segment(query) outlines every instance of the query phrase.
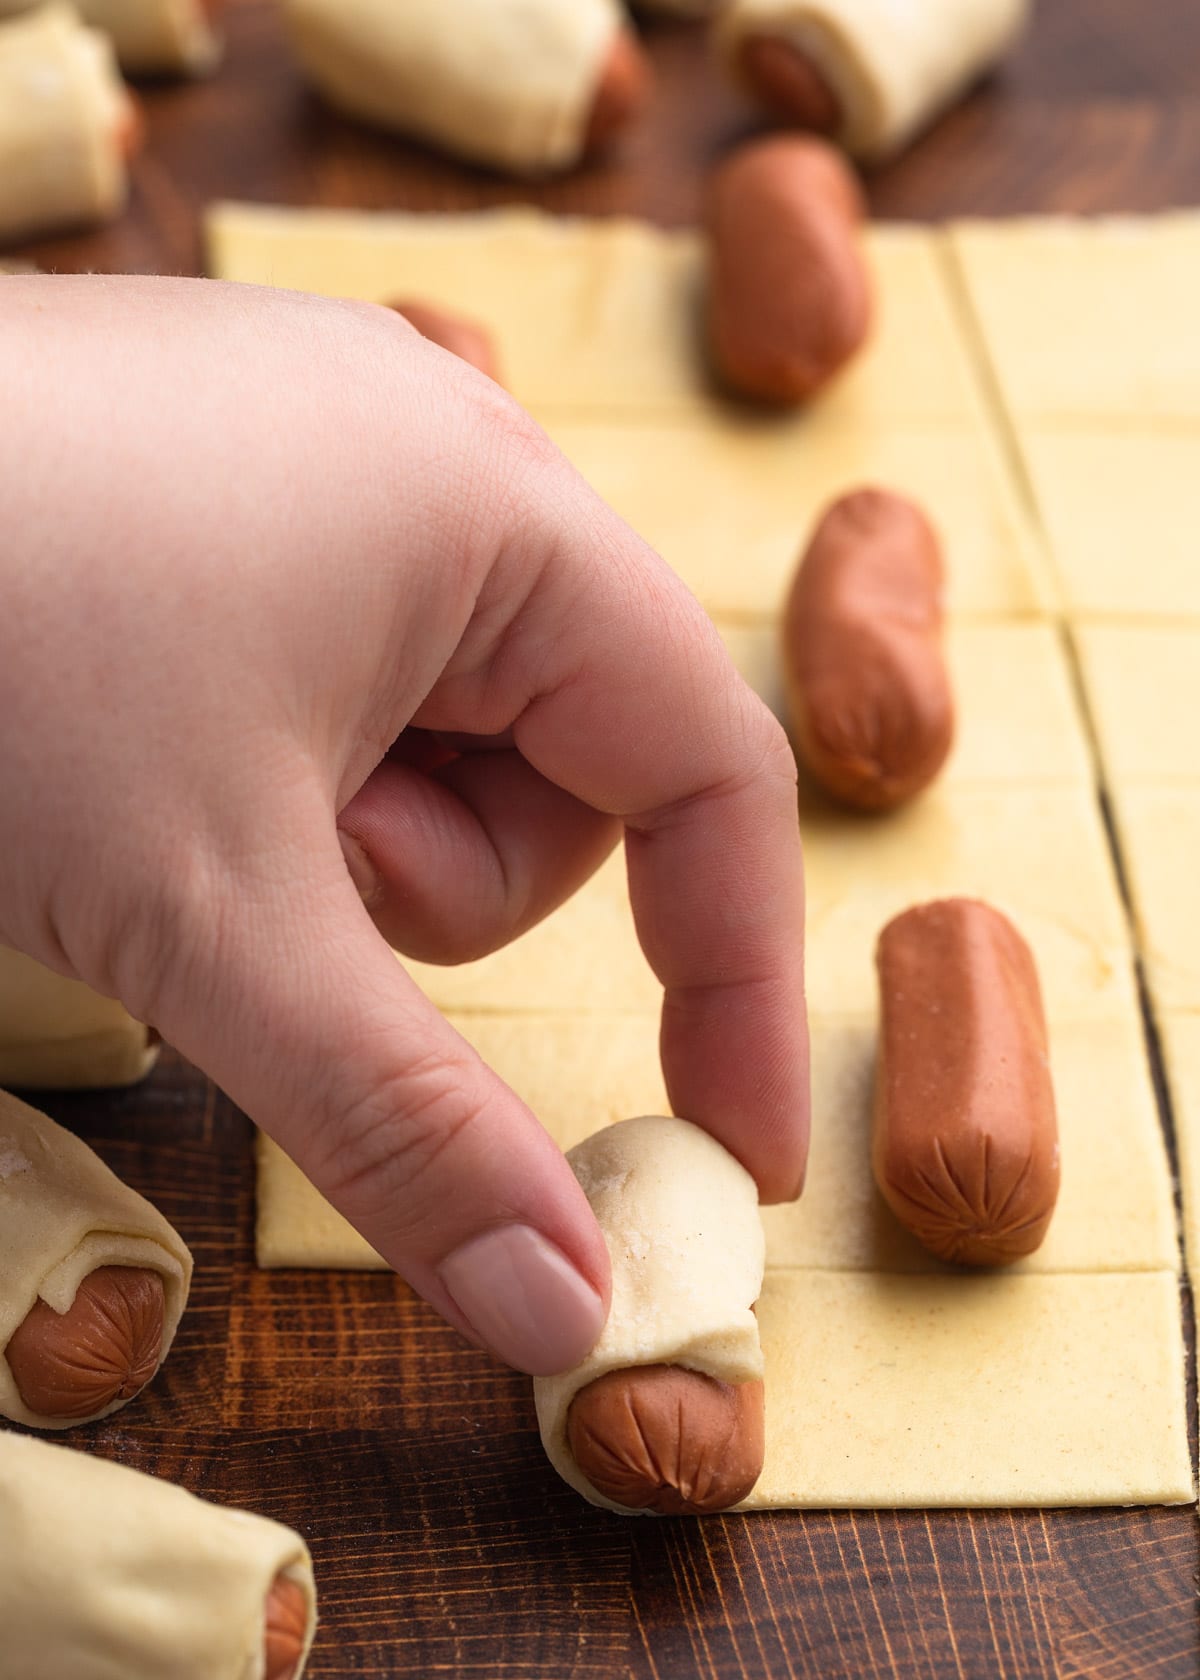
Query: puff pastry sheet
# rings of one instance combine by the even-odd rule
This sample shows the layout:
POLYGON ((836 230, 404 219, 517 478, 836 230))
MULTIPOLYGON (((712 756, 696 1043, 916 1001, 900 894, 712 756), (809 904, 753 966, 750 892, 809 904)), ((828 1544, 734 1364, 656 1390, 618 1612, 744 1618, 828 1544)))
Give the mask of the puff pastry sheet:
POLYGON ((1110 784, 1191 782, 1200 786, 1200 738, 1196 729, 1200 711, 1200 625, 1084 624, 1074 630, 1088 704, 1106 780, 1110 784))
MULTIPOLYGON (((229 203, 214 207, 207 219, 209 266, 214 277, 382 302, 414 295, 472 315, 492 330, 502 351, 507 384, 519 401, 536 412, 696 413, 712 401, 703 357, 697 354, 703 250, 698 236, 622 219, 571 220, 523 208, 462 215, 369 214, 285 209, 229 203)), ((881 224, 868 234, 868 256, 876 279, 877 317, 871 345, 821 398, 820 411, 832 421, 984 422, 976 373, 959 331, 939 234, 901 224, 881 224)))
POLYGON ((1043 218, 957 224, 949 233, 1008 410, 1021 420, 1072 421, 1091 428, 1110 423, 1200 421, 1200 338, 1195 329, 1196 274, 1200 266, 1200 214, 1186 212, 1145 218, 1043 218))
MULTIPOLYGON (((757 416, 708 388, 698 339, 701 251, 697 239, 624 222, 557 222, 523 209, 462 218, 308 214, 223 205, 209 217, 210 262, 217 276, 370 299, 420 296, 472 315, 494 330, 507 384, 593 482, 668 559, 716 616, 736 664, 770 704, 781 704, 775 609, 816 511, 842 487, 869 477, 911 490, 930 506, 948 543, 952 622, 947 644, 960 701, 959 742, 941 783, 904 812, 876 820, 838 813, 806 789, 801 811, 809 875, 809 978, 814 1040, 814 1130, 808 1191, 797 1206, 766 1211, 768 1282, 759 1308, 767 1365, 768 1462, 752 1505, 1043 1504, 1176 1501, 1191 1498, 1173 1200, 1139 1023, 1129 929, 1092 785, 1093 771, 1061 631, 1044 621, 1058 605, 1123 598, 1115 540, 1099 529, 1078 539, 1102 557, 1070 565, 1071 509, 1056 521, 1021 430, 1031 416, 1048 436, 1083 434, 1078 415, 1108 404, 1150 429, 1184 418, 1183 380, 1166 363, 1132 383, 1109 334, 1096 373, 1089 338, 1113 289, 1103 275, 1082 307, 1068 270, 1082 244, 1069 229, 1030 229, 994 250, 984 230, 873 229, 869 248, 880 286, 880 325, 870 350, 807 412, 788 418, 757 416), (953 1274, 911 1243, 873 1191, 866 1146, 874 1046, 874 939, 891 914, 922 897, 979 893, 1010 913, 1034 947, 1046 994, 1064 1155, 1063 1197, 1044 1249, 1000 1277, 953 1274), (1029 257, 1046 243, 1050 325, 1031 351, 1020 337, 1032 284, 1029 257), (1044 559, 1039 507, 1056 545, 1057 578, 1044 559), (690 492, 706 484, 702 517, 690 492)), ((668 1111, 657 1051, 659 989, 638 947, 619 855, 569 905, 503 952, 455 970, 408 965, 420 983, 566 1148, 621 1116, 668 1111)), ((258 1257, 263 1266, 383 1264, 268 1140, 260 1139, 258 1257)), ((1142 543, 1135 551, 1148 591, 1158 562, 1142 543)))
MULTIPOLYGON (((1059 1023, 1052 1031, 1052 1053, 1064 1164, 1063 1192, 1043 1248, 1011 1269, 1013 1273, 1116 1272, 1175 1268, 1178 1260, 1170 1176, 1138 1023, 1108 1020, 1059 1023)), ((813 1019, 813 1130, 807 1187, 799 1203, 764 1210, 768 1265, 790 1269, 954 1273, 923 1250, 895 1220, 875 1189, 869 1166, 869 1136, 875 1033, 873 1017, 813 1019)), ((657 1052, 657 1017, 590 1014, 452 1016, 453 1024, 519 1094, 565 1151, 624 1116, 666 1112, 666 1097, 657 1052)), ((258 1259, 261 1266, 382 1267, 384 1263, 315 1190, 274 1143, 259 1137, 258 1259)))

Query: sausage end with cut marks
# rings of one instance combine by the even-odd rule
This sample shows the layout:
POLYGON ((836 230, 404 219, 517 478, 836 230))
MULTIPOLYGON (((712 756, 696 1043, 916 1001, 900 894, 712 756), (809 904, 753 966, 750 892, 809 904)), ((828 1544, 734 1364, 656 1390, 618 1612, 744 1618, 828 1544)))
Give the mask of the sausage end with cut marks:
POLYGON ((1034 1251, 1043 1240, 1056 1203, 1060 1174, 1056 1113, 1040 987, 1032 953, 1018 931, 1000 912, 979 901, 957 898, 914 907, 887 924, 878 941, 877 958, 882 1008, 872 1147, 873 1170, 879 1189, 902 1224, 934 1255, 963 1265, 986 1266, 1010 1263, 1034 1251))
POLYGON ((768 109, 784 119, 814 133, 832 136, 840 129, 844 117, 841 101, 820 70, 800 48, 781 37, 770 35, 750 35, 743 41, 740 52, 740 66, 744 81, 768 109))
POLYGON ((264 1680, 295 1680, 303 1655, 308 1623, 308 1605, 306 1596, 300 1584, 284 1572, 276 1577, 268 1596, 266 1605, 264 1646, 265 1652, 264 1680))
POLYGON ((6 1344, 5 1356, 23 1404, 32 1413, 49 1419, 84 1420, 132 1398, 152 1379, 161 1361, 165 1314, 165 1293, 162 1277, 150 1269, 113 1265, 98 1268, 81 1281, 70 1309, 61 1315, 39 1299, 6 1344))
POLYGON ((617 1505, 667 1515, 704 1515, 728 1509, 748 1496, 761 1474, 764 1454, 763 1383, 727 1384, 683 1367, 661 1364, 611 1371, 585 1387, 572 1400, 567 1419, 568 1444, 578 1469, 597 1491, 617 1505))
POLYGON ((795 404, 817 393, 865 343, 872 317, 871 285, 859 238, 864 205, 857 180, 839 152, 822 139, 779 135, 743 146, 716 171, 711 185, 707 217, 709 242, 708 338, 717 370, 732 391, 770 404, 795 404))
POLYGON ((809 774, 832 796, 858 809, 876 812, 894 808, 926 787, 942 767, 953 743, 955 724, 953 695, 941 645, 943 566, 937 535, 917 505, 890 491, 863 488, 838 499, 822 517, 798 568, 783 619, 783 654, 794 745, 809 774))
POLYGON ((584 152, 589 154, 600 149, 632 123, 649 102, 653 86, 653 74, 648 60, 637 39, 629 29, 621 28, 616 34, 593 94, 593 101, 584 137, 584 152))
POLYGON ((402 300, 389 303, 387 307, 403 317, 425 338, 458 357, 500 384, 498 360, 492 335, 478 323, 420 300, 402 300))

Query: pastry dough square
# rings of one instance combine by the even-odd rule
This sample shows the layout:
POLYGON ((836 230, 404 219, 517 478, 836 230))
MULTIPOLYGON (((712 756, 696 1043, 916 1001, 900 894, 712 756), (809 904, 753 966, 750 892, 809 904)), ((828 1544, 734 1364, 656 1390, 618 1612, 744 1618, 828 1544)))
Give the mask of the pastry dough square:
POLYGON ((758 1307, 766 1364, 766 1462, 748 1507, 1053 1506, 1188 1502, 1194 1497, 1187 1435, 1184 1348, 1178 1283, 1173 1274, 915 1276, 770 1271, 758 1307))
MULTIPOLYGON (((1178 1268, 1178 1246, 1171 1179, 1140 1023, 1132 1014, 1125 1020, 1059 1022, 1051 1032, 1051 1056, 1063 1162, 1061 1195, 1045 1241, 1036 1252, 1006 1270, 1015 1273, 1116 1272, 1178 1268)), ((877 1036, 876 1021, 815 1018, 811 1023, 813 1067, 812 1140, 806 1189, 798 1203, 764 1209, 769 1267, 965 1275, 932 1257, 899 1223, 875 1188, 871 1170, 870 1139, 877 1036)))
POLYGON ((584 1009, 650 1011, 661 1005, 662 991, 638 944, 629 897, 623 848, 619 847, 576 894, 542 922, 508 946, 473 962, 447 967, 402 959, 408 972, 440 1009, 451 1011, 558 1012, 584 1009))
POLYGON ((599 493, 660 553, 714 616, 743 621, 777 613, 817 518, 838 494, 877 482, 909 494, 927 509, 941 532, 948 561, 948 601, 953 612, 1012 616, 1040 612, 1048 603, 1036 540, 1005 475, 998 453, 983 430, 887 425, 840 426, 819 406, 797 418, 713 412, 703 423, 550 419, 549 434, 599 493))
POLYGON ((807 792, 801 806, 808 893, 807 973, 809 1007, 815 1014, 870 1015, 876 1006, 874 951, 879 932, 890 918, 911 905, 940 897, 964 895, 983 898, 1011 916, 1034 950, 1049 1020, 1127 1017, 1137 1010, 1127 926, 1098 806, 1090 794, 1076 787, 936 789, 889 817, 867 817, 842 812, 807 792))
POLYGON ((1200 786, 1200 626, 1081 624, 1074 631, 1088 704, 1107 780, 1118 783, 1137 781, 1191 781, 1200 786))
MULTIPOLYGON (((517 1093, 564 1150, 613 1122, 637 1114, 670 1113, 658 1056, 658 1014, 594 1014, 508 1014, 452 1015, 449 1020, 517 1093)), ((384 1261, 330 1205, 270 1138, 258 1135, 256 1252, 260 1268, 315 1266, 349 1269, 384 1269, 384 1261)))
POLYGON ((1182 1207, 1185 1254, 1194 1294, 1200 1284, 1200 1015, 1169 1013, 1159 1015, 1158 1024, 1171 1100, 1182 1207))
MULTIPOLYGON (((346 213, 221 204, 207 216, 209 268, 214 277, 382 302, 415 296, 470 315, 494 332, 504 379, 520 403, 541 412, 702 412, 715 404, 703 348, 700 312, 704 256, 700 237, 629 221, 564 219, 523 208, 454 215, 346 213)), ((909 226, 875 227, 868 234, 868 257, 875 273, 878 310, 871 344, 821 400, 820 408, 846 420, 973 421, 981 403, 944 280, 939 236, 909 226)))
POLYGON ((1200 618, 1200 578, 1196 534, 1200 526, 1200 428, 1179 432, 1124 429, 1092 430, 1039 427, 1023 428, 1022 445, 1068 613, 1123 618, 1200 618))
MULTIPOLYGON (((956 622, 948 628, 946 646, 958 711, 957 740, 939 779, 942 787, 1014 783, 1090 786, 1093 773, 1086 738, 1059 632, 1044 623, 956 622)), ((753 625, 721 624, 721 634, 738 670, 786 727, 788 721, 779 627, 771 622, 753 625)))
POLYGON ((1200 272, 1200 215, 1186 213, 1148 218, 1113 218, 1091 221, 1061 218, 959 224, 949 232, 1005 401, 1017 417, 1083 421, 1200 419, 1200 336, 1196 331, 1197 276, 1200 272))
POLYGON ((1117 783, 1113 802, 1119 841, 1137 925, 1138 942, 1153 999, 1158 1008, 1200 1011, 1200 784, 1192 787, 1125 786, 1117 783))

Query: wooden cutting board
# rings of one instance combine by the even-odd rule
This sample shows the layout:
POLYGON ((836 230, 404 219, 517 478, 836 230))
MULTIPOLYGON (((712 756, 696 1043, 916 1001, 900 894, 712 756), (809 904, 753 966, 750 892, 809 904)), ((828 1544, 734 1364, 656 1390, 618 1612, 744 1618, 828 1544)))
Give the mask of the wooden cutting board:
MULTIPOLYGON (((957 1680, 1176 1680, 1200 1673, 1200 1533, 1193 1508, 1136 1511, 784 1513, 693 1522, 627 1521, 588 1509, 549 1470, 537 1440, 527 1384, 466 1347, 395 1279, 355 1275, 257 1273, 251 1253, 253 1178, 249 1124, 206 1080, 170 1052, 144 1087, 114 1096, 38 1098, 176 1222, 198 1257, 193 1300, 165 1373, 137 1406, 75 1437, 75 1443, 296 1524, 311 1542, 322 1590, 322 1630, 310 1669, 313 1678, 454 1676, 522 1680, 681 1680, 686 1677, 957 1680)), ((653 119, 606 165, 540 189, 517 187, 355 128, 322 110, 298 83, 266 0, 232 0, 229 62, 209 85, 147 88, 148 146, 135 168, 134 204, 114 229, 17 251, 49 268, 200 272, 199 209, 214 196, 370 208, 465 208, 520 199, 591 214, 625 211, 676 224, 697 218, 706 167, 755 120, 708 69, 696 29, 662 26, 649 36, 663 86, 653 119)), ((1193 0, 1161 0, 1140 15, 1126 0, 1041 0, 1035 31, 1002 76, 870 185, 873 209, 888 216, 1150 209, 1200 201, 1200 9, 1193 0)))

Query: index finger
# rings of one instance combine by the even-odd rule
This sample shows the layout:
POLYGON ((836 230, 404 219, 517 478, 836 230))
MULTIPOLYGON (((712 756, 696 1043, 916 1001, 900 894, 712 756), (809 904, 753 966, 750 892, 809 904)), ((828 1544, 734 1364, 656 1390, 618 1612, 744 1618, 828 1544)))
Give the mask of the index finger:
POLYGON ((515 722, 514 741, 535 768, 585 802, 623 818, 634 916, 645 954, 665 988, 661 1044, 668 1090, 676 1111, 708 1129, 752 1170, 765 1200, 788 1200, 802 1187, 809 1128, 809 1073, 803 973, 804 896, 794 760, 781 727, 736 672, 714 627, 672 571, 607 510, 596 507, 582 546, 573 540, 555 552, 515 628, 525 646, 539 648, 537 692, 515 722))

